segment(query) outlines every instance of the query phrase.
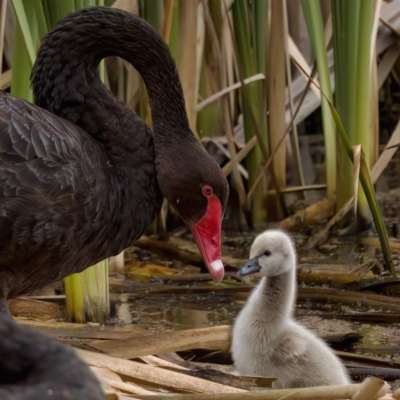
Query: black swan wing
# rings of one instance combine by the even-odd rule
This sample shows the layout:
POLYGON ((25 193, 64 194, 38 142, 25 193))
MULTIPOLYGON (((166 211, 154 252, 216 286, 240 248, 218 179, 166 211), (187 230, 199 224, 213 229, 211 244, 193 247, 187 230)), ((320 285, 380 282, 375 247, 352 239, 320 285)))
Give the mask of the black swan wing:
POLYGON ((113 177, 109 170, 107 157, 95 140, 76 126, 22 100, 6 94, 0 94, 0 267, 11 260, 15 263, 21 257, 20 250, 25 248, 25 253, 32 256, 44 246, 61 248, 67 241, 71 245, 79 237, 88 236, 87 228, 93 228, 112 207, 112 197, 108 193, 113 177))

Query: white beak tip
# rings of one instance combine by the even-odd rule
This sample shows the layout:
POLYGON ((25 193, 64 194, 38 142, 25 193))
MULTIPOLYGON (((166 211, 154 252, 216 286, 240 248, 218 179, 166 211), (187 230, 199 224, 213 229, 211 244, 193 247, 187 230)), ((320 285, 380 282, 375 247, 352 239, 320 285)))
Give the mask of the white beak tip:
POLYGON ((216 260, 210 263, 209 270, 214 279, 214 281, 219 282, 223 279, 224 275, 224 267, 222 261, 219 259, 216 260))

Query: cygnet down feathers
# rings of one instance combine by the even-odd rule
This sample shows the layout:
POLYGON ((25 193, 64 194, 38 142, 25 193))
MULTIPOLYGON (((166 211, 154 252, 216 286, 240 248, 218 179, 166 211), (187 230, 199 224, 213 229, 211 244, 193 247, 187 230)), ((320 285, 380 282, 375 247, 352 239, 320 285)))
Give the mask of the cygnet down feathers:
POLYGON ((345 368, 327 344, 293 319, 292 315, 296 290, 296 257, 294 245, 288 235, 278 230, 267 230, 256 238, 251 248, 250 259, 238 272, 242 275, 260 272, 264 275, 260 282, 250 296, 246 304, 239 314, 234 325, 231 351, 237 372, 242 375, 261 376, 274 376, 280 378, 273 387, 278 388, 292 388, 331 385, 349 384, 350 380, 345 368))

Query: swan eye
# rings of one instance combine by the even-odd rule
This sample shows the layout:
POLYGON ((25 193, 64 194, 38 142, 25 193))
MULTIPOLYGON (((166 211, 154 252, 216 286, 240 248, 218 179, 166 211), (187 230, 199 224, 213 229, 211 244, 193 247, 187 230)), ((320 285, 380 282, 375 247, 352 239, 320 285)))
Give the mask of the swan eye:
POLYGON ((267 249, 264 253, 265 256, 270 256, 271 254, 272 253, 268 250, 267 249))
POLYGON ((204 196, 208 197, 212 195, 213 194, 213 190, 212 187, 207 185, 202 188, 202 192, 204 196))

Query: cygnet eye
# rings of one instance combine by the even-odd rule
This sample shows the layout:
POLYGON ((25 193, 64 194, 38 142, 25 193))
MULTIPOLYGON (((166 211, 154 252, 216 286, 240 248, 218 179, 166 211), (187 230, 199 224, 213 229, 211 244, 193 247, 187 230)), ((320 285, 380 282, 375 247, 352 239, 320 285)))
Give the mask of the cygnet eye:
POLYGON ((270 256, 271 254, 272 253, 268 250, 267 249, 264 253, 265 256, 270 256))

